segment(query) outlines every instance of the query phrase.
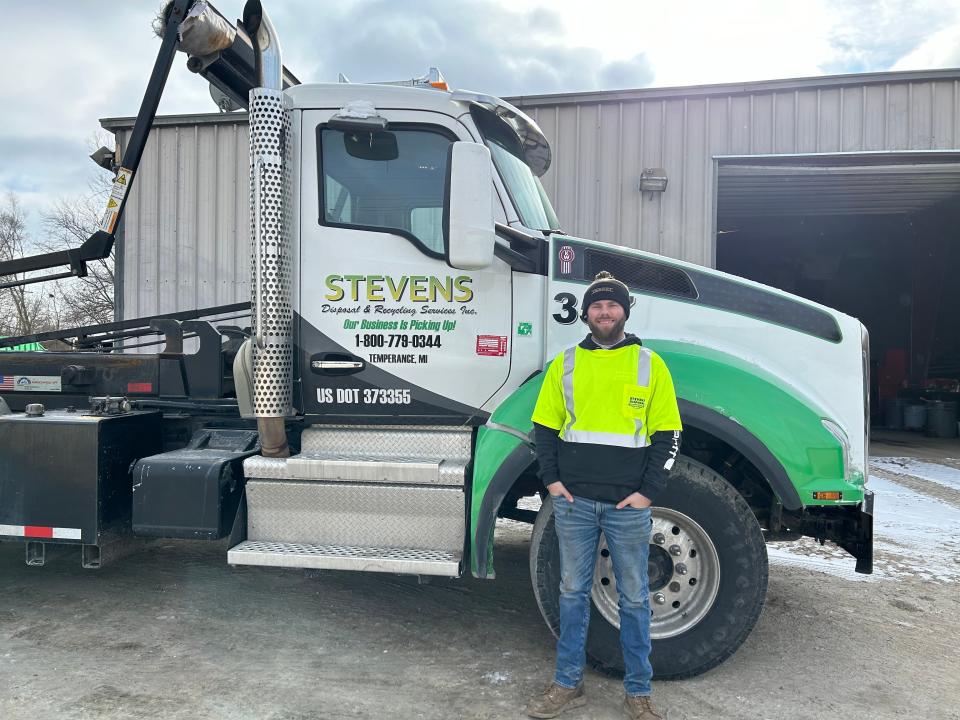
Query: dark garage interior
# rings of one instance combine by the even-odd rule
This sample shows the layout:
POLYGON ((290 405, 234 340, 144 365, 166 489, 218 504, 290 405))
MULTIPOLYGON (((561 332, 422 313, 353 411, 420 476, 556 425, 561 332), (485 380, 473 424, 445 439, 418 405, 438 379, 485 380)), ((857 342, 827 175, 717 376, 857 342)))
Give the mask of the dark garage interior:
POLYGON ((872 424, 893 429, 926 430, 928 435, 954 438, 957 434, 956 402, 960 396, 960 329, 956 309, 960 304, 960 249, 956 234, 960 219, 960 158, 934 154, 895 155, 878 153, 867 156, 751 159, 742 163, 721 163, 718 174, 716 268, 788 291, 859 318, 870 332, 872 424))

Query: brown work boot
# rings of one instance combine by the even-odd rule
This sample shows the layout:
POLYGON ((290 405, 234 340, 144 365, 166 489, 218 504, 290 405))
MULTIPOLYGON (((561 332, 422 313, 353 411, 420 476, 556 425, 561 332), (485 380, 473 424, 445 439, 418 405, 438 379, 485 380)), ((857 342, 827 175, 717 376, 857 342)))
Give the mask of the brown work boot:
POLYGON ((649 696, 634 696, 626 695, 623 704, 626 715, 630 720, 664 720, 665 716, 655 709, 649 696))
POLYGON ((553 718, 565 711, 583 706, 586 702, 582 681, 576 688, 568 689, 553 682, 543 692, 530 700, 526 709, 528 716, 535 718, 553 718))

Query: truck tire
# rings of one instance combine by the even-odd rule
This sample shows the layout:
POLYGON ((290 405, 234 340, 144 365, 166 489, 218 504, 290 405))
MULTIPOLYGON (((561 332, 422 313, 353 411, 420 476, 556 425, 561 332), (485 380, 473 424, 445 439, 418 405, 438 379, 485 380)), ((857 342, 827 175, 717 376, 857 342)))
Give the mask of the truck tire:
MULTIPOLYGON (((750 633, 761 613, 768 582, 768 562, 764 540, 757 520, 742 496, 716 472, 690 459, 680 457, 673 468, 667 488, 654 508, 649 565, 652 651, 651 659, 656 679, 680 679, 699 675, 718 665, 734 653, 750 633)), ((622 674, 624 667, 620 646, 615 579, 602 535, 594 581, 587 652, 591 664, 603 671, 622 674)), ((534 524, 530 553, 530 570, 536 600, 546 622, 555 636, 559 634, 560 561, 551 498, 547 496, 534 524)))

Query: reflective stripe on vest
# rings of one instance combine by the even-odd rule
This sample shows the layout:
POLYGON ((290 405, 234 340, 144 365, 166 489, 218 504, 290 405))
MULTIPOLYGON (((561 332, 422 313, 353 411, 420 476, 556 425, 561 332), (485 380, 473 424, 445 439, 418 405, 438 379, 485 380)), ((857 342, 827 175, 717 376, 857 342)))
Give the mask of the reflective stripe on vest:
MULTIPOLYGON (((651 358, 650 351, 641 347, 638 359, 638 363, 637 384, 641 386, 649 386, 650 382, 651 368, 651 358)), ((645 433, 641 436, 643 432, 643 422, 639 419, 635 419, 634 447, 642 447, 650 444, 645 433)))
POLYGON ((565 431, 564 436, 571 431, 571 428, 576 419, 574 402, 573 376, 575 364, 576 347, 571 347, 564 351, 563 362, 563 366, 562 387, 566 411, 569 418, 565 431))
MULTIPOLYGON (((643 422, 639 419, 634 419, 635 429, 633 434, 579 430, 572 428, 576 420, 573 385, 576 351, 576 347, 571 347, 564 351, 563 362, 562 387, 566 412, 569 418, 562 435, 562 439, 567 442, 590 443, 621 447, 638 448, 649 446, 650 442, 643 429, 643 422)), ((638 358, 637 384, 644 387, 649 386, 651 373, 651 354, 649 350, 641 347, 638 358)))

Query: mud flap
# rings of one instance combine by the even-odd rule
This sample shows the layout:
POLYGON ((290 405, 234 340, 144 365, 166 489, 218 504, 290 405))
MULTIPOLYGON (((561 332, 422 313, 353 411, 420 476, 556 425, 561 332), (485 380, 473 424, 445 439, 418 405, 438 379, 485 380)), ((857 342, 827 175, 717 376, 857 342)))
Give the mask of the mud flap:
POLYGON ((858 506, 854 531, 837 544, 856 558, 855 572, 865 574, 873 574, 873 528, 874 494, 871 490, 864 490, 864 501, 858 506))

